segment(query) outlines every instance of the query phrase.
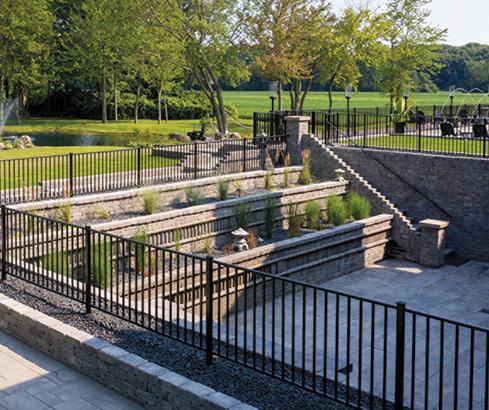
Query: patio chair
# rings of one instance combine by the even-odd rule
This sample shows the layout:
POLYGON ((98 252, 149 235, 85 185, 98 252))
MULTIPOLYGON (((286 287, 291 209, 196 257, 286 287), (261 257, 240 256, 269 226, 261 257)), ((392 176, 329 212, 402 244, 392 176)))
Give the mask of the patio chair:
POLYGON ((452 122, 447 121, 440 123, 441 134, 442 132, 442 137, 448 137, 465 138, 471 134, 468 132, 460 132, 458 128, 456 128, 452 122))
POLYGON ((444 137, 449 136, 447 137, 453 136, 453 137, 457 136, 455 129, 452 123, 448 122, 442 122, 441 124, 440 122, 440 127, 443 138, 444 137))
POLYGON ((489 137, 487 128, 485 124, 474 124, 473 127, 473 134, 474 138, 485 138, 489 137))

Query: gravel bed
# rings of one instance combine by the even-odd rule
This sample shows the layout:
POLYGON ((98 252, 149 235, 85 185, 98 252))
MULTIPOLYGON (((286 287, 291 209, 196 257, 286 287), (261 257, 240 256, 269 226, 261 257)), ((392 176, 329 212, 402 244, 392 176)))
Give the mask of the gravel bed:
POLYGON ((205 366, 205 353, 179 342, 142 329, 110 315, 94 310, 91 315, 85 315, 83 305, 12 277, 8 277, 7 281, 0 283, 0 292, 24 304, 122 348, 183 375, 194 381, 199 382, 261 409, 343 409, 350 408, 289 384, 223 359, 216 359, 214 365, 210 367, 205 366))

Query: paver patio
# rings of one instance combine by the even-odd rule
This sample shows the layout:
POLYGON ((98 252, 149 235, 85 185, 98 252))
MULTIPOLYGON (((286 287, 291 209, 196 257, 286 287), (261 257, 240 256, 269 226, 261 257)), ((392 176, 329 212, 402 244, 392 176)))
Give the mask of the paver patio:
MULTIPOLYGON (((483 328, 473 332, 461 326, 420 315, 416 316, 413 332, 413 313, 406 313, 405 386, 405 405, 417 408, 439 408, 441 399, 444 407, 463 409, 468 408, 470 379, 473 380, 473 408, 484 408, 486 375, 485 353, 489 342, 489 333, 482 329, 489 329, 489 314, 480 311, 486 308, 489 313, 489 263, 471 261, 459 266, 448 266, 438 269, 428 269, 414 263, 391 259, 325 283, 321 287, 391 304, 401 301, 406 302, 408 309, 462 322, 483 328), (458 337, 458 363, 455 363, 455 342, 458 337), (458 377, 457 389, 454 382, 455 372, 458 377), (443 363, 439 359, 443 344, 443 363), (410 388, 414 376, 414 391, 410 388), (441 380, 443 389, 438 389, 441 380), (414 351, 414 370, 412 365, 414 351)), ((271 356, 273 339, 275 346, 275 358, 279 360, 283 344, 285 348, 285 361, 290 364, 293 360, 297 366, 338 381, 346 385, 347 375, 336 372, 348 363, 353 365, 347 380, 350 386, 392 400, 394 396, 395 366, 395 339, 396 309, 376 305, 372 325, 372 304, 329 293, 325 304, 324 292, 305 291, 299 287, 294 296, 287 294, 284 304, 281 297, 276 298, 274 303, 268 298, 264 309, 260 306, 246 311, 247 335, 246 347, 261 353, 265 345, 265 355, 271 356), (284 309, 284 333, 282 333, 282 305, 284 309), (373 351, 373 384, 370 371, 373 351), (295 304, 295 317, 293 322, 292 308, 295 304), (265 329, 265 344, 262 338, 262 329, 265 329), (251 330, 255 325, 255 341, 251 330), (361 359, 362 372, 358 371, 361 359), (338 342, 338 354, 334 351, 338 342), (272 321, 272 310, 276 313, 272 321), (324 369, 326 351, 326 372, 324 369), (338 365, 334 362, 338 355, 338 365), (376 330, 372 336, 372 327, 376 330)), ((238 333, 237 344, 244 348, 244 327, 245 315, 242 310, 238 316, 238 333)), ((229 317, 230 344, 234 344, 235 315, 229 317)), ((220 340, 226 340, 226 326, 222 325, 220 340)))
POLYGON ((44 354, 13 338, 6 333, 0 332, 0 409, 17 410, 40 410, 44 409, 89 410, 101 409, 106 410, 118 410, 141 409, 137 405, 123 397, 44 354))

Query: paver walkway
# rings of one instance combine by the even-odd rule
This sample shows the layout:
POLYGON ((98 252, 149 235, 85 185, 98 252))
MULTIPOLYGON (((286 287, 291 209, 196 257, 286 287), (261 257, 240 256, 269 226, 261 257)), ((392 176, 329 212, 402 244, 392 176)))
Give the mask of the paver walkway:
POLYGON ((0 332, 0 409, 19 410, 63 409, 72 410, 82 409, 87 410, 99 409, 108 410, 116 410, 140 409, 140 407, 123 397, 44 354, 13 338, 6 333, 0 332))
MULTIPOLYGON (((413 263, 397 260, 385 260, 380 263, 322 284, 324 288, 394 305, 398 301, 406 301, 408 309, 458 321, 483 328, 472 332, 468 328, 410 312, 406 313, 405 388, 405 404, 416 409, 426 408, 433 409, 442 407, 463 409, 469 408, 470 387, 472 378, 472 408, 482 409, 489 398, 485 396, 485 389, 489 343, 489 301, 489 264, 471 261, 459 267, 447 266, 440 269, 429 269, 413 263), (458 381, 456 388, 454 381, 456 373, 458 381), (441 381, 443 390, 438 389, 441 381)), ((229 329, 223 322, 219 339, 224 340, 229 335, 229 342, 261 353, 265 348, 265 355, 270 356, 274 344, 275 358, 280 358, 284 346, 284 360, 297 366, 349 385, 388 399, 394 400, 396 310, 376 304, 373 313, 372 304, 332 293, 319 291, 315 295, 312 290, 296 286, 296 292, 274 300, 267 296, 267 303, 241 312, 237 316, 238 330, 235 337, 236 317, 229 315, 229 329), (352 366, 348 377, 337 372, 348 363, 352 366)))

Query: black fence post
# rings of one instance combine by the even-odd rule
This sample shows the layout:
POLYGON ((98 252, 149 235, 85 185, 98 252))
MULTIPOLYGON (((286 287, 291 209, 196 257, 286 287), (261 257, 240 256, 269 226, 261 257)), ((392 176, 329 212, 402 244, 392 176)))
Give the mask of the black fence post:
POLYGON ((243 138, 243 164, 242 166, 243 172, 246 172, 246 140, 247 139, 243 138))
POLYGON ((396 357, 395 380, 395 410, 402 410, 404 407, 404 380, 405 358, 405 334, 406 312, 406 305, 403 301, 396 304, 396 357))
POLYGON ((141 147, 138 147, 137 150, 137 185, 140 186, 141 186, 141 147))
POLYGON ((91 259, 92 261, 91 252, 91 235, 92 231, 90 226, 85 226, 85 245, 86 249, 85 258, 85 309, 87 314, 91 314, 91 288, 92 284, 91 269, 91 259))
POLYGON ((314 111, 312 111, 311 116, 311 134, 316 135, 316 112, 314 111))
POLYGON ((487 138, 485 135, 483 138, 483 157, 486 158, 486 152, 487 154, 486 148, 486 144, 487 138))
POLYGON ((206 259, 206 364, 210 367, 213 363, 213 256, 207 256, 206 259))
POLYGON ((418 136, 418 152, 421 152, 422 144, 422 128, 421 119, 418 114, 417 118, 418 136))
POLYGON ((7 274, 6 263, 7 255, 6 257, 7 249, 7 234, 6 219, 7 221, 6 214, 6 207, 3 203, 1 206, 1 248, 2 253, 1 260, 1 280, 5 282, 7 274))
POLYGON ((74 183, 73 185, 74 180, 73 171, 74 167, 73 166, 73 160, 74 158, 73 153, 69 153, 69 196, 72 197, 73 197, 74 187, 74 183))
POLYGON ((364 113, 363 118, 364 125, 363 136, 363 147, 366 147, 367 145, 367 115, 368 114, 364 113))
POLYGON ((197 179, 198 175, 198 142, 194 142, 194 179, 197 179))
POLYGON ((253 136, 255 139, 258 134, 258 114, 259 113, 255 112, 253 114, 253 136))

